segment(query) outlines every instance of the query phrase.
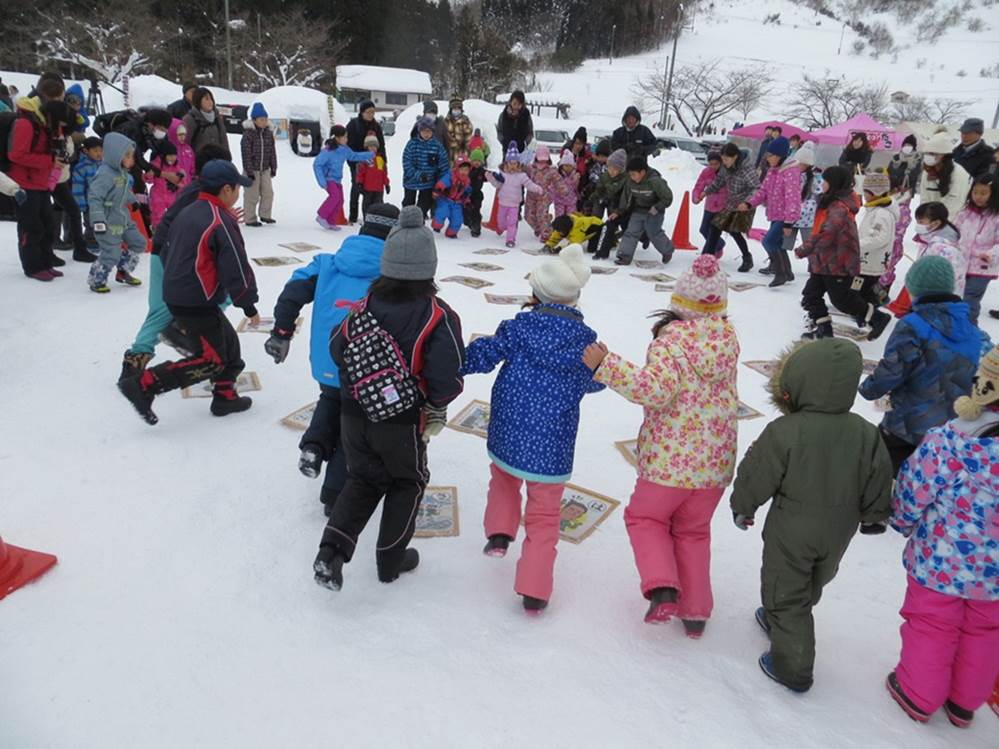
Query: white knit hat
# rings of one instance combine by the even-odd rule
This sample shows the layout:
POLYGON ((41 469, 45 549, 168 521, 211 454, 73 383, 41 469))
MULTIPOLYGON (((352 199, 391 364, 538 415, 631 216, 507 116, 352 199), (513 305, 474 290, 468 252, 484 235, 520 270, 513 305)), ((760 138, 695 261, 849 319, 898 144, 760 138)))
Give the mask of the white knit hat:
POLYGON ((953 151, 955 144, 951 136, 944 132, 938 132, 928 139, 920 150, 921 153, 928 154, 949 154, 953 151))
POLYGON ((559 162, 559 167, 566 166, 571 166, 575 167, 576 163, 575 158, 570 150, 566 149, 561 155, 559 162))
POLYGON ((583 248, 578 244, 571 244, 566 247, 556 256, 545 259, 529 276, 529 281, 535 297, 542 303, 555 303, 573 305, 578 301, 582 287, 586 285, 591 275, 590 267, 584 262, 583 248))
POLYGON ((802 144, 793 156, 794 160, 801 164, 809 166, 814 166, 815 162, 815 155, 813 142, 809 141, 802 144))

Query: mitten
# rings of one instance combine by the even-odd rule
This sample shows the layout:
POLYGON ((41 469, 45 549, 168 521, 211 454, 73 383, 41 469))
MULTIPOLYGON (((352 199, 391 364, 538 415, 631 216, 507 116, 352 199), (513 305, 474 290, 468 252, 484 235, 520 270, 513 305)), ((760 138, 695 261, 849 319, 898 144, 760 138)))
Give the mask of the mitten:
POLYGON ((887 529, 887 524, 883 522, 876 523, 861 523, 860 528, 860 533, 864 535, 879 535, 885 533, 887 529))
POLYGON ((447 416, 447 411, 446 407, 437 407, 433 406, 428 403, 423 407, 423 423, 422 438, 425 442, 429 442, 430 438, 438 435, 443 429, 446 424, 447 416))
POLYGON ((501 172, 495 171, 491 174, 497 182, 501 183, 505 183, 505 175, 501 172))
POLYGON ((385 193, 386 195, 390 194, 390 185, 386 184, 385 187, 385 193))
POLYGON ((748 528, 754 525, 755 521, 752 516, 746 516, 733 510, 733 519, 735 526, 741 530, 748 530, 748 528))
POLYGON ((276 327, 271 331, 271 335, 265 343, 264 347, 267 354, 273 358, 277 365, 285 361, 289 352, 291 340, 293 336, 293 331, 287 331, 276 327))

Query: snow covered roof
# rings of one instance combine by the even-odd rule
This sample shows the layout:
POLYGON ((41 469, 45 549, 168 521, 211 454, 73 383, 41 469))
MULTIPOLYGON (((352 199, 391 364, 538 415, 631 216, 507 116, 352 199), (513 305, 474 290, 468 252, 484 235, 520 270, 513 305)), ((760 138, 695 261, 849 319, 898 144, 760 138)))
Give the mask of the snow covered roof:
POLYGON ((428 73, 413 69, 359 65, 342 65, 336 67, 337 86, 342 89, 422 94, 429 95, 432 91, 431 79, 428 73))

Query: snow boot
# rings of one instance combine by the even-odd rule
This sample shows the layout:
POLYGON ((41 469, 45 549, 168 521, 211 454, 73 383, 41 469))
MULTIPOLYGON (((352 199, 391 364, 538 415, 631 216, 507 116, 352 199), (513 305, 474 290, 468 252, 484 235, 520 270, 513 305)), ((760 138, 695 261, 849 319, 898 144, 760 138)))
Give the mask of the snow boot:
POLYGON ((771 626, 767 620, 765 608, 761 606, 756 609, 755 614, 755 620, 763 631, 769 638, 771 631, 771 626))
POLYGON ((330 546, 321 546, 313 565, 315 583, 319 585, 335 591, 341 590, 343 581, 342 567, 346 560, 337 550, 330 546))
POLYGON ((45 269, 32 274, 28 274, 28 277, 38 281, 47 282, 51 282, 56 276, 53 275, 49 269, 45 269))
POLYGON ((198 347, 196 343, 180 328, 176 321, 172 321, 159 335, 159 341, 171 347, 184 358, 189 358, 193 356, 198 347))
POLYGON ((769 285, 772 288, 781 286, 789 282, 792 278, 790 272, 790 262, 787 254, 782 251, 775 255, 772 263, 775 267, 775 271, 772 279, 769 285))
POLYGON ((401 565, 395 575, 390 577, 379 574, 379 580, 383 583, 389 583, 394 582, 398 578, 400 574, 413 571, 418 567, 420 560, 419 552, 413 548, 407 548, 404 553, 404 557, 401 565))
POLYGON ((632 259, 628 258, 619 257, 615 257, 614 264, 618 266, 628 266, 632 264, 632 259))
POLYGON ((254 221, 252 222, 246 222, 244 226, 257 228, 262 227, 262 223, 259 221, 254 221))
POLYGON ((776 269, 774 268, 772 258, 767 261, 769 262, 764 267, 760 268, 758 272, 763 275, 767 275, 771 276, 776 273, 776 269))
POLYGON ((506 241, 505 244, 506 248, 513 249, 516 245, 516 243, 512 241, 506 241))
POLYGON ((754 262, 751 254, 747 252, 747 253, 742 256, 742 261, 741 265, 737 268, 737 272, 741 273, 745 273, 750 271, 754 266, 754 262))
POLYGON ((974 717, 974 711, 968 710, 959 706, 948 699, 944 706, 944 711, 952 725, 959 728, 970 728, 974 717))
POLYGON ((701 638, 706 628, 706 620, 690 620, 684 619, 682 622, 684 627, 685 633, 688 638, 697 640, 701 638))
POLYGON ((787 688, 791 691, 798 693, 805 693, 811 688, 811 684, 805 687, 797 686, 793 686, 787 683, 777 676, 773 669, 772 657, 769 650, 761 655, 758 662, 761 669, 767 677, 787 688))
POLYGON ((650 605, 644 619, 645 623, 652 624, 660 624, 668 622, 677 612, 677 589, 668 587, 662 587, 652 590, 649 596, 650 605))
POLYGON ((92 264, 97 259, 97 255, 85 250, 82 251, 78 250, 74 250, 72 257, 73 260, 77 262, 92 264))
MULTIPOLYGON (((53 256, 50 260, 52 267, 61 267, 66 265, 66 261, 61 258, 57 256, 53 256)), ((71 249, 72 245, 65 248, 67 250, 71 249)))
POLYGON ((126 397, 147 424, 154 425, 158 423, 158 418, 151 408, 155 396, 146 392, 142 387, 138 375, 118 381, 118 387, 123 396, 126 397))
POLYGON ((90 285, 89 288, 92 292, 100 294, 106 294, 110 292, 110 287, 107 286, 106 282, 95 285, 90 285))
POLYGON ((127 350, 123 356, 122 368, 119 381, 132 377, 138 377, 147 366, 153 355, 149 353, 134 353, 127 350))
POLYGON ((276 220, 275 220, 271 218, 262 218, 261 216, 260 221, 261 221, 265 224, 271 225, 276 224, 276 220))
POLYGON ((298 466, 300 472, 305 476, 311 479, 316 479, 319 475, 321 470, 323 457, 322 451, 315 445, 310 443, 305 445, 301 450, 298 466))
POLYGON ((917 722, 924 723, 928 722, 931 716, 927 713, 916 706, 904 692, 897 679, 895 672, 893 671, 887 676, 885 684, 888 691, 892 697, 896 702, 911 719, 917 722))
POLYGON ((495 534, 490 536, 483 550, 484 555, 499 558, 505 557, 508 549, 509 545, 513 540, 510 536, 503 534, 495 534))
POLYGON ((891 320, 892 316, 878 309, 875 309, 869 319, 871 330, 867 339, 873 341, 880 337, 891 320))
POLYGON ((543 610, 547 607, 548 601, 530 596, 526 595, 523 595, 523 607, 526 614, 530 616, 539 616, 543 610))
POLYGON ((233 382, 215 382, 214 391, 210 410, 212 414, 219 417, 241 412, 248 410, 252 404, 252 398, 245 396, 239 396, 235 389, 233 382))
POLYGON ((830 338, 834 337, 831 318, 827 316, 815 321, 815 326, 813 330, 806 330, 802 335, 802 339, 809 340, 815 340, 825 338, 830 338))
POLYGON ((122 270, 117 270, 115 277, 115 281, 121 284, 131 286, 141 286, 143 281, 131 275, 128 271, 122 270))

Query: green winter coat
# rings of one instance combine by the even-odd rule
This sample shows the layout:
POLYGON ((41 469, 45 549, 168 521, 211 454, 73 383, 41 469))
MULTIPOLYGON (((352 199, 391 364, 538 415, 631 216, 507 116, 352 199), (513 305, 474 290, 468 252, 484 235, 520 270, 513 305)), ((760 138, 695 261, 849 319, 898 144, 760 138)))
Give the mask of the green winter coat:
POLYGON ((840 339, 824 339, 802 345, 785 354, 771 381, 772 396, 784 415, 768 425, 740 463, 731 498, 732 511, 750 517, 767 501, 774 498, 763 529, 762 601, 771 630, 771 649, 774 671, 784 683, 804 690, 811 686, 814 657, 814 633, 811 609, 819 600, 823 586, 835 577, 841 559, 860 524, 880 522, 889 518, 892 472, 889 456, 876 427, 851 411, 862 372, 862 355, 855 343, 840 339))
POLYGON ((663 179, 655 169, 647 169, 645 178, 640 182, 636 183, 628 177, 625 181, 620 200, 620 213, 631 211, 646 213, 654 206, 661 215, 672 203, 673 195, 665 179, 663 179))
POLYGON ((617 207, 620 201, 620 197, 626 180, 628 180, 628 173, 622 170, 616 177, 612 177, 606 169, 601 175, 599 179, 593 195, 593 200, 596 205, 602 205, 613 212, 617 207))

